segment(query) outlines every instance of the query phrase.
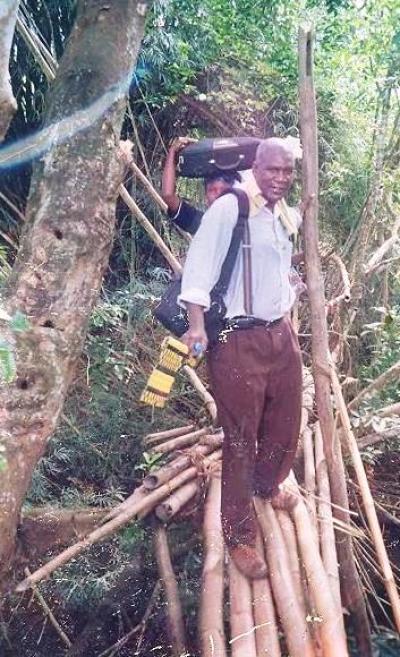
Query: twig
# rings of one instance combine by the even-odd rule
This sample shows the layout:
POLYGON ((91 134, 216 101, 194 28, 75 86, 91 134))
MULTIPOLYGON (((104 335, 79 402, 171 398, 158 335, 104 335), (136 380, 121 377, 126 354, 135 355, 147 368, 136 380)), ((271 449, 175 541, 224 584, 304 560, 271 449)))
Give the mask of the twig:
MULTIPOLYGON (((40 592, 37 586, 33 585, 32 587, 34 596, 35 596, 42 608, 46 616, 49 620, 57 632, 61 639, 69 649, 72 645, 72 643, 66 634, 63 630, 58 622, 49 606, 40 592)), ((27 576, 31 575, 29 568, 25 567, 24 571, 27 576)))
POLYGON ((138 624, 111 646, 110 646, 97 656, 100 657, 113 657, 114 654, 127 643, 132 636, 140 630, 143 631, 160 594, 161 588, 161 583, 159 579, 156 583, 142 619, 138 624))

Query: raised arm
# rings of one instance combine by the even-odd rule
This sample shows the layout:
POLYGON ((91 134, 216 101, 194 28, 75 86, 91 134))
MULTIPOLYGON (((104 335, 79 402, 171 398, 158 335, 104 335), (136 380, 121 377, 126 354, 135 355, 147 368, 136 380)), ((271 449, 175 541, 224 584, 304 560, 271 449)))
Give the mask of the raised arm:
POLYGON ((174 139, 168 151, 165 162, 162 178, 162 185, 161 194, 163 199, 166 203, 170 214, 174 214, 178 211, 181 201, 181 200, 176 191, 176 156, 183 147, 197 140, 180 136, 179 138, 174 139))

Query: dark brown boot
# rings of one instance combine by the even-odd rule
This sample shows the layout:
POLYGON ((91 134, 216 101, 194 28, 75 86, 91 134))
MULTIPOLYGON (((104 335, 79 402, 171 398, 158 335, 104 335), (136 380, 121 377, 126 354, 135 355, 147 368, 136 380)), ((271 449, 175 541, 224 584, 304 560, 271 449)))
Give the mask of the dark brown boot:
POLYGON ((267 573, 267 568, 265 562, 258 553, 256 548, 251 546, 242 544, 230 549, 229 553, 236 566, 240 572, 250 579, 260 579, 266 577, 267 573))

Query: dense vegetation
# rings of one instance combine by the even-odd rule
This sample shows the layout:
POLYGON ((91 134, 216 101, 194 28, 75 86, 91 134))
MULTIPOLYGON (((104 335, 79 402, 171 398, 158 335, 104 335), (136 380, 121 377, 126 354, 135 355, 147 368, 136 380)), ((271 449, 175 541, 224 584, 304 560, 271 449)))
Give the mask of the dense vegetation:
MULTIPOLYGON (((132 139, 137 162, 158 187, 165 150, 173 135, 298 135, 297 34, 299 23, 308 19, 315 23, 321 197, 321 234, 324 245, 342 254, 360 290, 356 303, 357 317, 352 322, 345 366, 348 377, 358 377, 362 386, 400 359, 400 311, 399 242, 393 244, 382 265, 366 277, 362 268, 391 234, 400 208, 400 106, 400 1, 303 0, 296 3, 285 0, 156 0, 152 7, 136 71, 132 72, 123 136, 132 139), (361 340, 350 339, 358 332, 361 340)), ((179 382, 166 411, 153 414, 139 407, 137 399, 156 356, 162 334, 149 317, 151 302, 169 277, 160 255, 120 201, 117 208, 118 228, 101 300, 92 318, 86 346, 64 411, 63 420, 33 478, 26 507, 43 504, 64 507, 108 506, 131 492, 142 473, 155 464, 143 451, 140 439, 151 430, 198 417, 203 412, 183 380, 179 382)), ((126 529, 116 538, 60 571, 44 589, 71 629, 71 634, 77 634, 95 606, 118 580, 133 555, 141 555, 150 581, 153 576, 146 527, 126 529)), ((17 30, 13 47, 11 75, 19 110, 9 130, 6 145, 39 130, 46 108, 47 77, 17 30)), ((22 157, 0 174, 0 237, 2 276, 6 278, 19 240, 31 173, 31 161, 22 157)), ((75 0, 24 0, 21 8, 32 31, 41 37, 54 58, 59 60, 75 17, 75 0)), ((20 638, 20 655, 44 655, 54 640, 49 629, 42 638, 39 619, 29 625, 29 610, 13 618, 0 641, 6 651, 20 638)), ((179 545, 187 540, 185 527, 176 529, 176 548, 188 613, 194 614, 200 547, 194 540, 190 554, 179 554, 179 545)), ((136 180, 126 181, 141 207, 167 241, 183 252, 184 245, 136 180)), ((379 400, 366 403, 360 414, 400 401, 398 385, 382 390, 379 400)), ((154 614, 151 628, 138 654, 144 654, 157 644, 155 629, 163 614, 160 607, 154 614)), ((387 447, 369 448, 367 455, 371 463, 399 449, 400 443, 393 439, 387 447)), ((182 192, 201 203, 201 187, 180 183, 182 192)), ((125 611, 119 610, 110 635, 117 638, 125 611)), ((136 605, 144 611, 149 588, 144 584, 136 605)), ((348 327, 353 307, 344 311, 343 325, 348 327)), ((125 606, 129 610, 134 603, 129 598, 125 606)))

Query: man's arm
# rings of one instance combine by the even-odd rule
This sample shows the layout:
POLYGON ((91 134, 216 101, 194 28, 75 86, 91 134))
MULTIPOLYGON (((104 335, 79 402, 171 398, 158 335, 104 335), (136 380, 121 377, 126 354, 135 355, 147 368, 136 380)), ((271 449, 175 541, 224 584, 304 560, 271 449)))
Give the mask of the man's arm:
POLYGON ((204 347, 208 344, 204 326, 204 312, 208 310, 211 302, 210 293, 217 281, 231 241, 232 233, 237 221, 238 211, 237 199, 232 195, 226 195, 216 200, 204 215, 200 227, 190 245, 183 272, 181 292, 178 299, 179 303, 188 310, 189 330, 182 338, 193 352, 193 346, 198 342, 204 347))

